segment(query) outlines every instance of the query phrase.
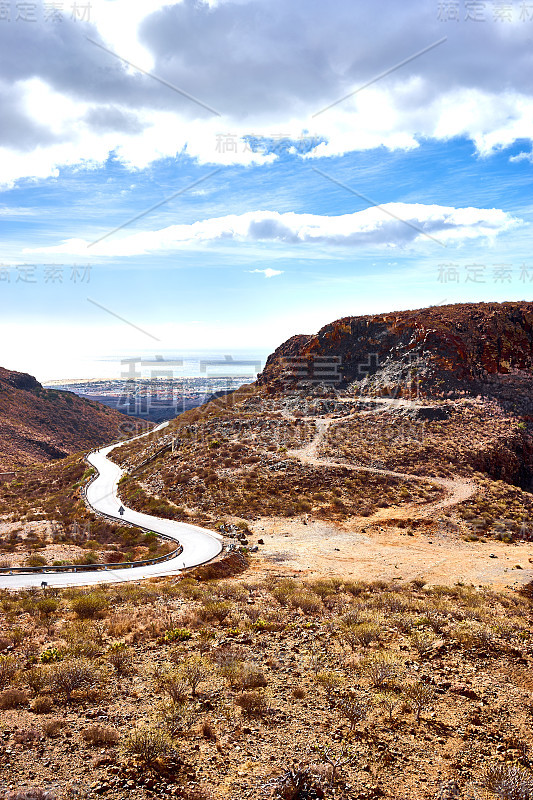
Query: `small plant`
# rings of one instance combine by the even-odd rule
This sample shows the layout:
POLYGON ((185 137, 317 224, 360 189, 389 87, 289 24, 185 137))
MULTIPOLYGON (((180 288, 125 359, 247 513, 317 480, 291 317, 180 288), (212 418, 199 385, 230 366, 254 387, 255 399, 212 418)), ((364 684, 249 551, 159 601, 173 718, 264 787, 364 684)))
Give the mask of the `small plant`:
POLYGON ((76 597, 71 603, 71 607, 80 619, 88 619, 100 617, 108 606, 108 598, 102 591, 93 591, 76 597))
POLYGON ((120 676, 130 675, 133 670, 133 653, 131 649, 125 646, 125 644, 121 642, 115 642, 110 648, 107 658, 108 663, 114 668, 116 674, 120 676))
POLYGON ((30 703, 30 710, 35 713, 40 714, 45 714, 49 713, 52 709, 53 705, 53 701, 49 696, 45 695, 39 695, 30 703))
POLYGON ((82 659, 59 663, 50 674, 49 681, 51 691, 64 696, 67 702, 71 701, 74 691, 82 689, 92 688, 100 682, 100 674, 93 664, 82 659))
POLYGON ((46 566, 47 562, 46 558, 41 555, 37 554, 32 554, 25 560, 25 565, 31 567, 41 567, 46 566))
POLYGON ((124 756, 135 759, 145 766, 150 767, 159 759, 163 759, 169 755, 172 748, 171 741, 166 733, 158 728, 150 725, 144 725, 133 729, 123 743, 122 750, 124 756))
POLYGON ((42 652, 40 658, 41 663, 46 664, 59 662, 63 660, 64 656, 62 651, 55 647, 49 647, 42 652))
POLYGON ((42 728, 43 734, 48 738, 53 738, 59 735, 60 731, 66 726, 66 722, 63 720, 58 718, 54 718, 43 723, 42 728))
POLYGON ((28 697, 25 691, 18 689, 7 689, 0 694, 0 709, 4 710, 16 708, 26 705, 28 701, 28 697))
POLYGON ((5 687, 11 680, 13 678, 19 667, 18 661, 14 656, 8 655, 0 656, 0 688, 5 687))
POLYGON ((187 700, 179 703, 170 700, 166 700, 159 705, 157 712, 157 717, 170 737, 175 738, 184 734, 192 725, 194 718, 194 710, 187 700))
POLYGON ((364 699, 358 698, 354 693, 350 692, 343 695, 337 703, 337 707, 342 714, 347 720, 350 726, 350 732, 353 733, 357 724, 367 717, 368 711, 368 704, 364 699))
POLYGON ((167 695, 170 700, 181 706, 188 698, 188 686, 181 672, 176 669, 167 669, 155 676, 155 680, 158 690, 167 695))
POLYGON ((360 670, 368 679, 372 687, 379 689, 389 686, 403 671, 403 664, 396 659, 392 654, 385 652, 370 655, 363 659, 360 665, 360 670))
POLYGON ((371 623, 359 622, 361 623, 347 624, 342 626, 339 632, 340 638, 354 651, 361 647, 366 647, 374 641, 378 641, 380 637, 380 629, 378 625, 371 623))
POLYGON ((94 725, 83 730, 81 735, 83 740, 88 744, 92 746, 105 746, 103 747, 115 746, 118 742, 120 738, 118 731, 108 726, 94 725))
POLYGON ((529 800, 533 795, 533 774, 531 771, 518 766, 497 763, 486 767, 482 779, 482 785, 502 800, 529 800))
POLYGON ((211 670, 211 666, 202 656, 196 655, 191 655, 181 662, 179 670, 184 680, 189 686, 192 692, 192 697, 196 696, 196 691, 200 683, 206 680, 211 670))
POLYGON ((426 658, 431 654, 434 642, 435 642, 435 636, 427 632, 417 631, 411 635, 410 640, 413 647, 418 653, 421 658, 426 658))
POLYGON ((416 715, 417 723, 420 723, 421 713, 433 703, 435 697, 435 693, 431 686, 418 681, 417 683, 409 685, 405 688, 403 694, 409 706, 415 711, 416 715))
POLYGON ((236 705, 238 705, 246 716, 263 716, 268 712, 269 708, 266 698, 263 692, 257 691, 248 691, 242 693, 235 701, 236 705))
POLYGON ((295 687, 292 692, 292 696, 296 699, 304 699, 306 696, 306 692, 304 688, 302 687, 295 687))
POLYGON ((166 643, 170 643, 176 641, 183 642, 188 640, 192 637, 192 633, 190 630, 177 628, 172 628, 174 629, 167 630, 162 637, 162 641, 166 643))

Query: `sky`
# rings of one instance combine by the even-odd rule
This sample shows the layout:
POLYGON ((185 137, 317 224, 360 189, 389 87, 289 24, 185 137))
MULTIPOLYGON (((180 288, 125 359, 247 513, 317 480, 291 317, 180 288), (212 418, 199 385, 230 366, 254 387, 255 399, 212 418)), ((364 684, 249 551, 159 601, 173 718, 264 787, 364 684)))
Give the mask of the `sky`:
POLYGON ((311 333, 339 317, 458 302, 531 299, 533 283, 531 248, 533 151, 533 2, 385 0, 372 4, 362 0, 227 0, 48 2, 0 2, 0 365, 34 374, 41 381, 122 376, 124 359, 178 358, 193 354, 262 360, 292 334, 311 333))

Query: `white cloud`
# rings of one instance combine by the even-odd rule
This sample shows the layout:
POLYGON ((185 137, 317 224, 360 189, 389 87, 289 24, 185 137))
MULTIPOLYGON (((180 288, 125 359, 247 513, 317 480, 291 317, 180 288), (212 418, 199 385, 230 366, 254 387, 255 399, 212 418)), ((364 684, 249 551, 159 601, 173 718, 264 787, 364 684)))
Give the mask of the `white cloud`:
POLYGON ((529 152, 521 152, 514 156, 510 157, 510 162, 517 163, 515 162, 528 161, 533 164, 533 151, 529 152))
POLYGON ((285 273, 283 271, 277 270, 271 268, 267 268, 263 269, 248 270, 249 273, 254 274, 263 274, 267 278, 271 278, 285 273))
POLYGON ((353 248, 363 246, 403 246, 426 241, 446 243, 459 243, 466 240, 483 237, 491 238, 518 225, 522 222, 500 209, 457 208, 436 205, 389 203, 381 206, 339 216, 273 212, 264 210, 252 211, 239 215, 230 215, 198 221, 191 224, 172 225, 159 230, 125 234, 117 233, 90 247, 91 242, 81 239, 69 239, 56 246, 24 249, 24 253, 66 254, 80 256, 124 257, 193 247, 197 248, 212 244, 269 242, 297 246, 313 243, 327 247, 342 246, 353 248))
POLYGON ((252 153, 246 137, 291 137, 299 153, 298 140, 303 134, 318 141, 310 156, 323 157, 382 146, 392 149, 416 147, 426 136, 444 140, 460 135, 469 137, 483 155, 520 139, 533 139, 533 86, 530 80, 530 26, 523 22, 497 23, 488 12, 485 23, 439 23, 436 4, 418 0, 381 0, 378 26, 375 7, 360 0, 291 0, 227 0, 216 2, 154 0, 148 8, 138 0, 94 0, 91 26, 65 18, 62 23, 3 23, 0 27, 0 181, 9 186, 20 177, 41 178, 55 175, 61 166, 89 167, 105 163, 111 151, 130 169, 141 169, 162 158, 172 157, 184 150, 201 163, 249 164, 273 161, 275 154, 252 153), (445 36, 447 40, 323 113, 317 113, 445 36), (90 38, 165 81, 161 83, 89 42, 90 38), (218 111, 220 117, 206 110, 202 103, 218 111))

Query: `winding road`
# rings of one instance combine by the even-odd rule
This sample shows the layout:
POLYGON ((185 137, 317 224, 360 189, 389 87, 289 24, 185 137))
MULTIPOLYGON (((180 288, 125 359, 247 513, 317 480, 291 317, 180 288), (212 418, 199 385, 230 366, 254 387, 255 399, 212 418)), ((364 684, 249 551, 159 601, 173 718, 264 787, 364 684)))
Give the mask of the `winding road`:
MULTIPOLYGON (((181 570, 202 564, 219 554, 222 549, 222 537, 216 532, 189 524, 156 517, 124 507, 118 497, 118 483, 124 471, 107 457, 111 451, 125 443, 121 442, 91 452, 87 460, 97 471, 98 475, 89 485, 86 492, 88 505, 95 511, 122 522, 127 522, 173 539, 182 546, 182 551, 171 559, 142 566, 102 570, 90 570, 77 573, 65 571, 48 571, 44 573, 21 573, 0 575, 0 589, 19 589, 37 587, 44 581, 51 587, 60 587, 131 581, 179 574, 181 570), (123 514, 118 513, 122 506, 123 514)), ((165 427, 168 421, 145 434, 132 438, 141 438, 165 427)))

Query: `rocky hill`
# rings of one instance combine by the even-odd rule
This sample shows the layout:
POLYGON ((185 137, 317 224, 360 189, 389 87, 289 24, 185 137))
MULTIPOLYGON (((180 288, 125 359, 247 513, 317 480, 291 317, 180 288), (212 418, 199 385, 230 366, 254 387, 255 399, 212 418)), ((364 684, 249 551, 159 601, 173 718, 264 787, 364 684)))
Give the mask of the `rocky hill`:
POLYGON ((257 382, 271 391, 298 384, 326 382, 346 387, 350 385, 361 393, 395 397, 440 396, 463 391, 469 394, 508 395, 531 393, 533 354, 533 302, 519 302, 458 304, 382 314, 342 318, 323 327, 316 335, 296 335, 279 347, 269 358, 257 382))
POLYGON ((126 420, 124 416, 95 402, 82 399, 71 393, 46 389, 31 375, 0 368, 0 471, 8 471, 18 467, 45 462, 60 458, 75 452, 103 444, 117 438, 126 420))

